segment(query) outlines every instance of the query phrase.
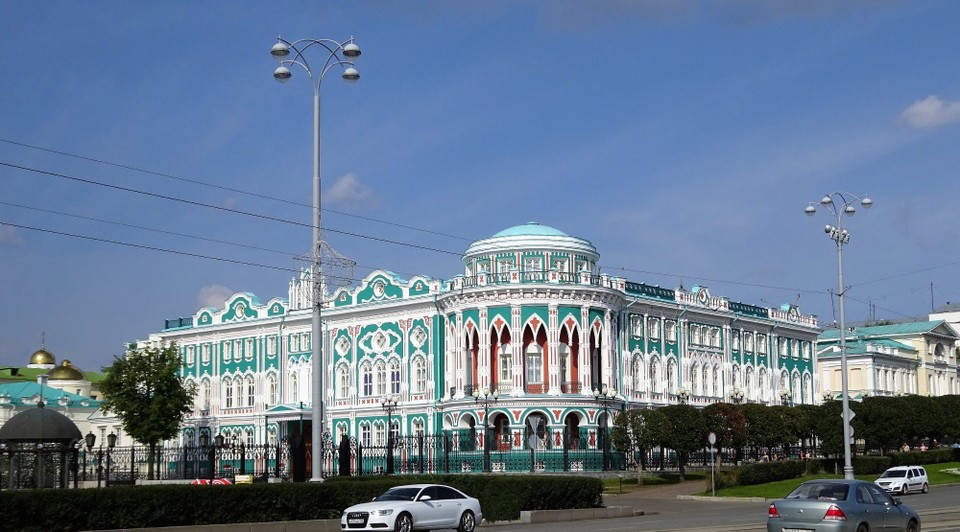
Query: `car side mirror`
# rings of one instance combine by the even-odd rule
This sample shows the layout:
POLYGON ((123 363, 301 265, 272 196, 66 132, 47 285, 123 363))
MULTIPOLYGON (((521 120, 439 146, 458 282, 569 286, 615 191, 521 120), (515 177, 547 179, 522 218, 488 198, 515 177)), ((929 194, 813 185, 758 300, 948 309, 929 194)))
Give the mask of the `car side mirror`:
POLYGON ((900 498, 894 497, 893 500, 893 504, 894 506, 898 506, 902 503, 900 498))
POLYGON ((427 501, 431 500, 431 497, 428 495, 422 495, 419 500, 422 501, 427 501))

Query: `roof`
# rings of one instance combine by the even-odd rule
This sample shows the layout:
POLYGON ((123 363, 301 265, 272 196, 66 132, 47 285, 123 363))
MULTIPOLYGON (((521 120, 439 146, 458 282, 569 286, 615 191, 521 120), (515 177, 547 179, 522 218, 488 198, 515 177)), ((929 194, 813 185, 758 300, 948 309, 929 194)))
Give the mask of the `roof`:
MULTIPOLYGON (((887 336, 917 334, 927 333, 944 323, 944 319, 932 321, 910 322, 876 326, 859 327, 847 332, 846 337, 851 338, 858 336, 864 337, 875 336, 887 336)), ((830 329, 825 331, 819 335, 818 341, 839 340, 839 329, 830 329)))
POLYGON ((545 225, 539 224, 538 222, 532 221, 522 225, 517 225, 503 230, 495 234, 492 238, 515 236, 570 236, 565 233, 555 228, 545 225))
POLYGON ((75 424, 68 418, 59 412, 38 405, 38 407, 25 410, 11 417, 0 429, 0 439, 13 442, 20 441, 33 441, 56 442, 67 444, 82 439, 82 434, 75 424))
MULTIPOLYGON (((916 353, 919 351, 913 347, 898 341, 882 338, 864 339, 860 337, 850 337, 846 345, 847 354, 865 354, 876 351, 876 346, 884 347, 901 351, 908 353, 916 353), (869 350, 868 346, 875 346, 869 350)), ((839 351, 835 352, 824 352, 819 355, 820 357, 839 356, 839 351)), ((838 345, 838 339, 831 341, 824 341, 821 339, 819 343, 831 345, 838 345)))
POLYGON ((0 384, 0 395, 8 396, 11 404, 18 405, 33 405, 35 400, 41 398, 51 406, 59 405, 63 396, 69 401, 66 406, 77 407, 91 407, 96 408, 101 401, 71 393, 49 386, 42 386, 35 382, 12 382, 10 383, 0 384))

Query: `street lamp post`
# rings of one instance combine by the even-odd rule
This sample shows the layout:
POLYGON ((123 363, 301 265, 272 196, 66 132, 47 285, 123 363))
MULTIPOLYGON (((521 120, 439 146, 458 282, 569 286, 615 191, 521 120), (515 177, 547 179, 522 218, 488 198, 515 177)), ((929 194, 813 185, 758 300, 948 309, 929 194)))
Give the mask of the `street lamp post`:
MULTIPOLYGON (((100 488, 102 479, 102 470, 103 468, 102 463, 103 453, 102 444, 96 454, 97 458, 97 487, 100 488)), ((90 431, 85 437, 85 443, 89 454, 92 450, 96 442, 96 436, 90 431)), ((86 466, 85 471, 86 473, 86 466)))
POLYGON ((312 238, 311 258, 312 308, 312 429, 311 436, 315 449, 312 455, 312 481, 322 481, 321 470, 321 454, 319 450, 324 419, 323 390, 323 356, 321 324, 321 313, 323 286, 320 258, 321 234, 321 224, 320 105, 320 89, 324 76, 334 66, 342 68, 342 76, 349 84, 359 80, 359 74, 352 61, 362 53, 352 38, 341 43, 330 39, 302 39, 291 42, 279 37, 271 49, 271 55, 280 63, 274 72, 274 78, 282 84, 292 77, 290 67, 295 65, 303 68, 309 77, 314 91, 314 160, 312 238), (311 47, 326 51, 326 57, 319 70, 312 69, 305 55, 311 47))
MULTIPOLYGON (((108 445, 106 455, 106 462, 105 485, 109 487, 110 479, 110 473, 111 453, 116 445, 117 439, 117 434, 111 432, 107 437, 107 441, 108 445)), ((102 453, 102 447, 101 449, 101 455, 102 453)), ((98 484, 99 487, 99 481, 98 484)))
POLYGON ((392 395, 383 398, 381 401, 382 408, 387 412, 388 419, 387 428, 387 444, 386 467, 386 475, 394 474, 394 463, 393 448, 394 446, 392 424, 392 416, 398 405, 398 395, 392 395))
POLYGON ((739 404, 743 401, 744 397, 744 391, 739 388, 734 388, 731 392, 730 397, 734 404, 739 404))
POLYGON ((496 403, 499 397, 499 391, 495 390, 491 392, 487 387, 474 390, 474 394, 475 404, 482 401, 484 410, 483 426, 484 466, 483 464, 484 472, 491 473, 491 459, 490 454, 492 442, 491 441, 491 427, 489 423, 489 407, 491 402, 496 403))
MULTIPOLYGON (((838 268, 839 332, 839 343, 841 367, 841 392, 844 448, 844 479, 854 479, 851 458, 851 446, 852 430, 850 424, 853 416, 849 406, 847 364, 845 333, 845 310, 844 306, 845 290, 843 279, 843 268, 842 253, 843 245, 850 241, 850 233, 843 225, 843 216, 853 216, 856 212, 855 203, 859 202, 862 207, 869 209, 874 202, 867 196, 841 192, 834 192, 823 197, 818 203, 834 218, 835 224, 826 224, 824 231, 837 245, 838 268)), ((803 211, 809 216, 813 216, 818 208, 811 202, 803 211)))
POLYGON ((602 449, 603 457, 603 470, 606 471, 610 470, 610 425, 609 406, 612 402, 617 400, 617 393, 615 389, 604 386, 602 390, 594 389, 593 394, 594 398, 603 408, 605 417, 604 418, 605 424, 604 429, 602 449))

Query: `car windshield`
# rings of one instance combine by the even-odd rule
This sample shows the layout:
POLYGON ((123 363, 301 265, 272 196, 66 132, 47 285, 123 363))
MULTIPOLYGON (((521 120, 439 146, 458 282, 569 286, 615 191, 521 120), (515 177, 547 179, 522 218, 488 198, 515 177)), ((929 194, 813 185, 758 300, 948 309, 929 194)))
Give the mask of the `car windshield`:
POLYGON ((398 488, 392 488, 375 498, 376 501, 413 501, 416 496, 419 492, 421 488, 402 487, 398 488))
POLYGON ((836 483, 811 482, 802 484, 787 495, 786 499, 808 499, 831 500, 846 500, 849 487, 848 485, 836 483))
POLYGON ((881 478, 901 478, 906 476, 906 470, 889 470, 884 472, 881 476, 881 478))

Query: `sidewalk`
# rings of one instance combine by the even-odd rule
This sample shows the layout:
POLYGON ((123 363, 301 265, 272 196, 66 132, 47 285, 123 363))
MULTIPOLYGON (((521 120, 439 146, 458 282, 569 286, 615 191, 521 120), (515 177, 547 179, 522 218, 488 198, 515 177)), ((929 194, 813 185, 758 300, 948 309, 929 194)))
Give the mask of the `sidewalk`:
POLYGON ((634 508, 636 512, 647 514, 679 512, 689 508, 689 504, 684 502, 683 497, 704 494, 709 488, 709 481, 698 479, 669 484, 638 487, 633 484, 629 484, 629 491, 625 486, 622 494, 615 492, 605 492, 603 496, 604 506, 629 506, 634 508))

